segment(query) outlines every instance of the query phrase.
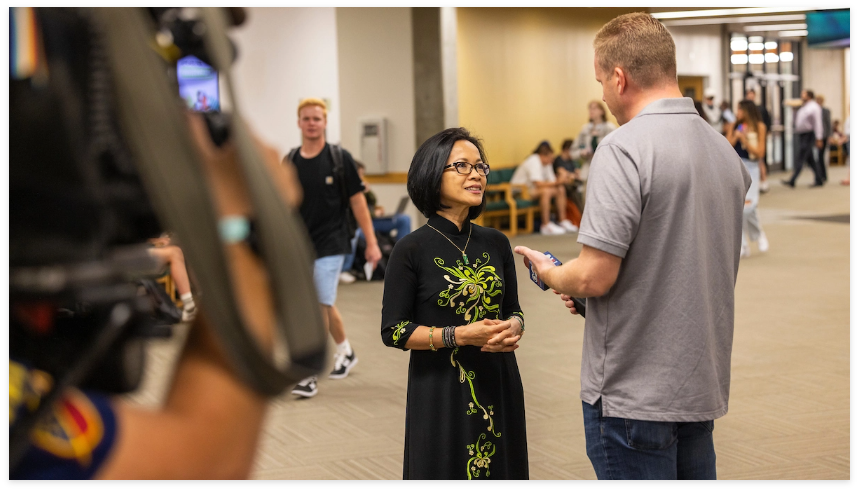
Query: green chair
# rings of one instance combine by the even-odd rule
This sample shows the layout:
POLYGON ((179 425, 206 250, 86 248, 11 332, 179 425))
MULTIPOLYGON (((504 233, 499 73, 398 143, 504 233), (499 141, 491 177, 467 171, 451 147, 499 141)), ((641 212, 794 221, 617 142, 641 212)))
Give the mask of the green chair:
POLYGON ((531 199, 527 185, 516 185, 509 183, 517 167, 497 168, 493 167, 487 179, 487 184, 485 192, 487 202, 483 214, 474 222, 480 225, 486 225, 501 231, 511 238, 519 233, 518 222, 518 217, 525 214, 525 224, 524 233, 533 233, 534 227, 534 212, 539 210, 539 205, 537 201, 531 199), (510 225, 506 229, 501 227, 505 222, 510 225))

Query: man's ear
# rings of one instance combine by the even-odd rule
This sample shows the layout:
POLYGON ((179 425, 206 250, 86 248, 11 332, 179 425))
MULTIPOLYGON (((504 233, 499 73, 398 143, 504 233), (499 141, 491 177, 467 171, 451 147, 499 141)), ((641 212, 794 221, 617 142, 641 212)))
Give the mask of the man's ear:
POLYGON ((625 73, 621 67, 615 67, 613 73, 615 80, 616 88, 618 95, 623 95, 628 88, 628 81, 625 73))

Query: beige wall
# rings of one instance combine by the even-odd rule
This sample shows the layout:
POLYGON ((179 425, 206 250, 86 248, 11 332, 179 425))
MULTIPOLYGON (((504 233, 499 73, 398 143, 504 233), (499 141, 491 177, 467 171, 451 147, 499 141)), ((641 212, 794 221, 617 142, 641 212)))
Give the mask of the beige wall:
POLYGON ((388 119, 387 138, 388 172, 406 172, 416 149, 414 140, 415 130, 411 8, 336 8, 339 63, 339 79, 341 110, 341 125, 342 145, 357 157, 360 149, 359 140, 359 120, 368 117, 383 117, 388 119))
MULTIPOLYGON (((337 54, 335 8, 247 8, 247 22, 230 33, 237 45, 239 54, 232 71, 239 101, 245 117, 258 135, 284 155, 293 147, 300 145, 301 135, 297 125, 296 109, 300 100, 307 97, 328 98, 332 103, 328 116, 327 138, 335 143, 340 141, 340 107, 337 68, 337 54)), ((221 93, 227 94, 222 86, 221 93)))
POLYGON ((845 88, 850 89, 845 84, 845 49, 830 49, 808 48, 803 42, 803 52, 804 56, 802 69, 803 87, 814 91, 816 95, 823 95, 825 100, 824 106, 830 108, 833 120, 838 119, 843 122, 846 109, 846 99, 845 88))
MULTIPOLYGON (((411 8, 336 8, 338 64, 341 109, 340 116, 342 145, 360 160, 359 119, 370 117, 384 117, 388 120, 387 135, 388 173, 407 173, 415 150, 415 116, 411 8)), ((378 184, 371 186, 378 198, 378 204, 384 207, 386 212, 393 213, 401 197, 407 194, 405 184, 378 184)), ((412 216, 413 223, 420 224, 420 215, 412 205, 405 211, 412 216)))
POLYGON ((457 8, 459 124, 467 128, 484 140, 489 163, 503 167, 521 163, 542 139, 548 139, 557 150, 564 138, 574 138, 587 120, 587 101, 601 98, 601 87, 594 79, 592 41, 598 29, 613 17, 637 9, 599 8, 457 8))

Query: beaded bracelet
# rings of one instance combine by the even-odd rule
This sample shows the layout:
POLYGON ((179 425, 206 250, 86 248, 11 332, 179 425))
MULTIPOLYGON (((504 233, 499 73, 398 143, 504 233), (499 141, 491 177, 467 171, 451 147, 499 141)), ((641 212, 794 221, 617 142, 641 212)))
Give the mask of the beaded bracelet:
POLYGON ((454 348, 458 347, 456 343, 455 336, 455 330, 456 326, 446 326, 443 331, 443 340, 445 348, 454 348))
POLYGON ((435 328, 436 327, 430 327, 429 330, 429 346, 432 351, 437 351, 433 344, 433 332, 435 328))

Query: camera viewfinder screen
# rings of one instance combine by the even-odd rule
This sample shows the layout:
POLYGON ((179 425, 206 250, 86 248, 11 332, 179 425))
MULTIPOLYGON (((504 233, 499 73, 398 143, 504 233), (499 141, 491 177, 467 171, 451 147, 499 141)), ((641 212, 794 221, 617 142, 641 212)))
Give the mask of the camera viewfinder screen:
POLYGON ((195 57, 189 55, 177 61, 177 74, 180 95, 189 109, 201 112, 216 112, 220 110, 218 75, 217 71, 207 64, 195 57))

